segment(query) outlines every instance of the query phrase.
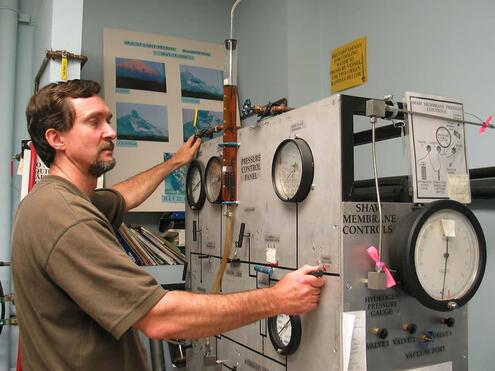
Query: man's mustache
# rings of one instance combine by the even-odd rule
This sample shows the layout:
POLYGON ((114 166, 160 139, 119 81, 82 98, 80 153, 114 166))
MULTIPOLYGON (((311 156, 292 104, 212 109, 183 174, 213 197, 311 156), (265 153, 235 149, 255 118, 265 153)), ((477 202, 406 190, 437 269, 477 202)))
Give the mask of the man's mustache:
POLYGON ((109 150, 113 151, 115 146, 116 145, 112 142, 108 142, 106 143, 100 148, 100 152, 107 150, 109 150))

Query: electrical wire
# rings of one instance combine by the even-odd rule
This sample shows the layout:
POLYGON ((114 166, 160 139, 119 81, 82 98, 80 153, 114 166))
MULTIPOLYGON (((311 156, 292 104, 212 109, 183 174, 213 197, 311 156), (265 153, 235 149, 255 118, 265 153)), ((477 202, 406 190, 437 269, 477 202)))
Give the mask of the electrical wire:
POLYGON ((3 300, 4 296, 3 285, 2 287, 1 279, 0 281, 0 297, 2 298, 1 305, 1 309, 0 318, 1 322, 0 327, 0 335, 1 335, 3 328, 3 324, 5 320, 6 310, 5 301, 3 300))
MULTIPOLYGON (((371 117, 370 120, 372 127, 372 155, 373 169, 375 184, 377 200, 379 213, 379 234, 378 255, 378 259, 381 260, 382 258, 382 230, 383 218, 381 204, 379 188, 377 171, 376 156, 376 150, 375 146, 376 142, 375 135, 375 126, 377 121, 376 117, 371 117)), ((377 266, 378 271, 381 271, 382 268, 379 266, 377 266)))
POLYGON ((230 20, 230 39, 233 39, 233 23, 234 13, 235 9, 242 0, 237 0, 232 7, 231 11, 230 20))

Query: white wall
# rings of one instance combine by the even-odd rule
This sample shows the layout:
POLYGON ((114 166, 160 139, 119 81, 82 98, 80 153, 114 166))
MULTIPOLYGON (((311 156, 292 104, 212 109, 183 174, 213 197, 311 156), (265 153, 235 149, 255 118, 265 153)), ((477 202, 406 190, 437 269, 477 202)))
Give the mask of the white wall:
MULTIPOLYGON (((493 45, 493 15, 495 11, 495 2, 487 0, 469 2, 458 0, 417 0, 413 1, 399 0, 320 0, 320 23, 323 27, 321 43, 321 67, 326 87, 320 92, 324 96, 328 91, 328 53, 332 49, 361 36, 368 36, 368 68, 369 80, 366 85, 349 90, 348 94, 377 97, 392 93, 400 98, 406 90, 449 96, 461 99, 467 112, 474 113, 483 118, 495 112, 493 103, 495 96, 494 90, 495 76, 492 71, 495 52, 493 45)), ((495 232, 491 226, 495 213, 495 201, 477 201, 472 205, 484 228, 488 247, 488 260, 484 282, 469 307, 469 369, 475 371, 494 369, 492 358, 493 344, 488 340, 495 329, 495 324, 488 319, 494 301, 492 294, 495 288, 495 257, 493 253, 495 242, 495 232)), ((472 168, 495 165, 492 148, 495 140, 495 130, 488 131, 483 137, 478 134, 478 128, 467 127, 468 165, 472 168)), ((379 165, 385 173, 387 168, 402 169, 395 158, 400 145, 392 147, 382 145, 379 165)), ((361 163, 361 173, 370 163, 361 163)))
MULTIPOLYGON (((401 98, 406 90, 454 97, 463 101, 465 110, 484 118, 494 113, 494 97, 495 75, 492 70, 495 53, 493 45, 493 18, 495 3, 490 0, 477 0, 473 2, 458 0, 309 0, 303 1, 287 0, 287 21, 259 23, 258 16, 265 20, 266 14, 271 14, 277 1, 266 1, 247 16, 240 7, 239 17, 252 28, 261 29, 269 37, 276 32, 281 22, 287 29, 287 50, 281 50, 280 56, 273 56, 274 61, 288 56, 287 74, 278 78, 287 80, 289 104, 298 106, 329 95, 329 54, 332 49, 362 36, 368 37, 368 84, 343 92, 347 94, 380 98, 389 93, 401 98)), ((495 329, 495 324, 489 320, 490 309, 495 302, 491 294, 495 289, 495 257, 492 252, 495 241, 495 231, 490 227, 495 215, 495 201, 476 201, 472 205, 484 229, 488 245, 488 261, 484 280, 477 294, 470 304, 469 326, 470 371, 494 369, 492 358, 493 345, 488 339, 495 329)), ((477 127, 467 127, 468 164, 470 168, 494 166, 495 160, 491 150, 495 141, 495 129, 480 137, 477 127)), ((378 165, 381 176, 407 174, 409 170, 407 156, 403 154, 401 139, 397 139, 389 143, 378 143, 378 165)), ((243 66, 239 83, 243 95, 254 96, 267 89, 266 74, 246 83, 243 66)), ((356 150, 356 170, 358 179, 371 177, 370 148, 363 147, 356 150)), ((260 55, 270 54, 270 49, 265 46, 241 64, 248 65, 260 55)), ((242 39, 256 36, 242 33, 242 39)), ((244 40, 244 44, 254 43, 258 40, 244 40)), ((366 120, 361 120, 362 128, 367 126, 366 120)), ((278 90, 276 95, 265 99, 273 99, 279 96, 278 90)))
POLYGON ((179 1, 173 0, 144 0, 140 1, 128 0, 84 0, 83 18, 82 53, 90 59, 81 72, 82 78, 91 79, 103 83, 102 43, 102 31, 103 27, 123 29, 133 31, 177 37, 222 44, 229 34, 228 16, 232 2, 228 0, 183 0, 179 1))

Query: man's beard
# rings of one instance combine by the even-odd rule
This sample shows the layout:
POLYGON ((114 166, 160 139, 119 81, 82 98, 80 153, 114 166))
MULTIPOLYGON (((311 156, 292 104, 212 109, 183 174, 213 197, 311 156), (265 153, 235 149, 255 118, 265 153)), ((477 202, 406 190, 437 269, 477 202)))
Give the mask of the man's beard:
MULTIPOLYGON (((112 158, 112 160, 105 161, 103 160, 97 160, 90 165, 89 169, 89 173, 94 176, 98 177, 102 175, 113 168, 116 164, 116 160, 112 158)), ((111 150, 112 152, 114 148, 114 144, 113 142, 109 142, 105 144, 100 148, 100 152, 107 150, 111 150)))
POLYGON ((113 159, 108 161, 98 160, 92 163, 89 168, 89 173, 94 176, 98 177, 102 175, 113 168, 117 162, 115 161, 117 160, 113 159))

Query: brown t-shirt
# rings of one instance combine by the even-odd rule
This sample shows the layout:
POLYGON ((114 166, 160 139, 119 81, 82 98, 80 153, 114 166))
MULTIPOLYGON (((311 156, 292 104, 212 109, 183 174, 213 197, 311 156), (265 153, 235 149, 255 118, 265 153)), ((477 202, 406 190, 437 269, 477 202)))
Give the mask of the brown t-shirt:
POLYGON ((13 226, 12 245, 12 263, 16 300, 16 310, 20 331, 22 364, 24 371, 65 371, 70 370, 93 371, 105 370, 134 371, 146 370, 146 357, 133 324, 145 314, 162 298, 166 291, 161 288, 152 277, 135 265, 120 248, 113 234, 112 225, 118 226, 121 221, 124 202, 121 195, 111 190, 98 191, 93 198, 94 203, 70 182, 55 176, 45 176, 19 205, 13 226))

